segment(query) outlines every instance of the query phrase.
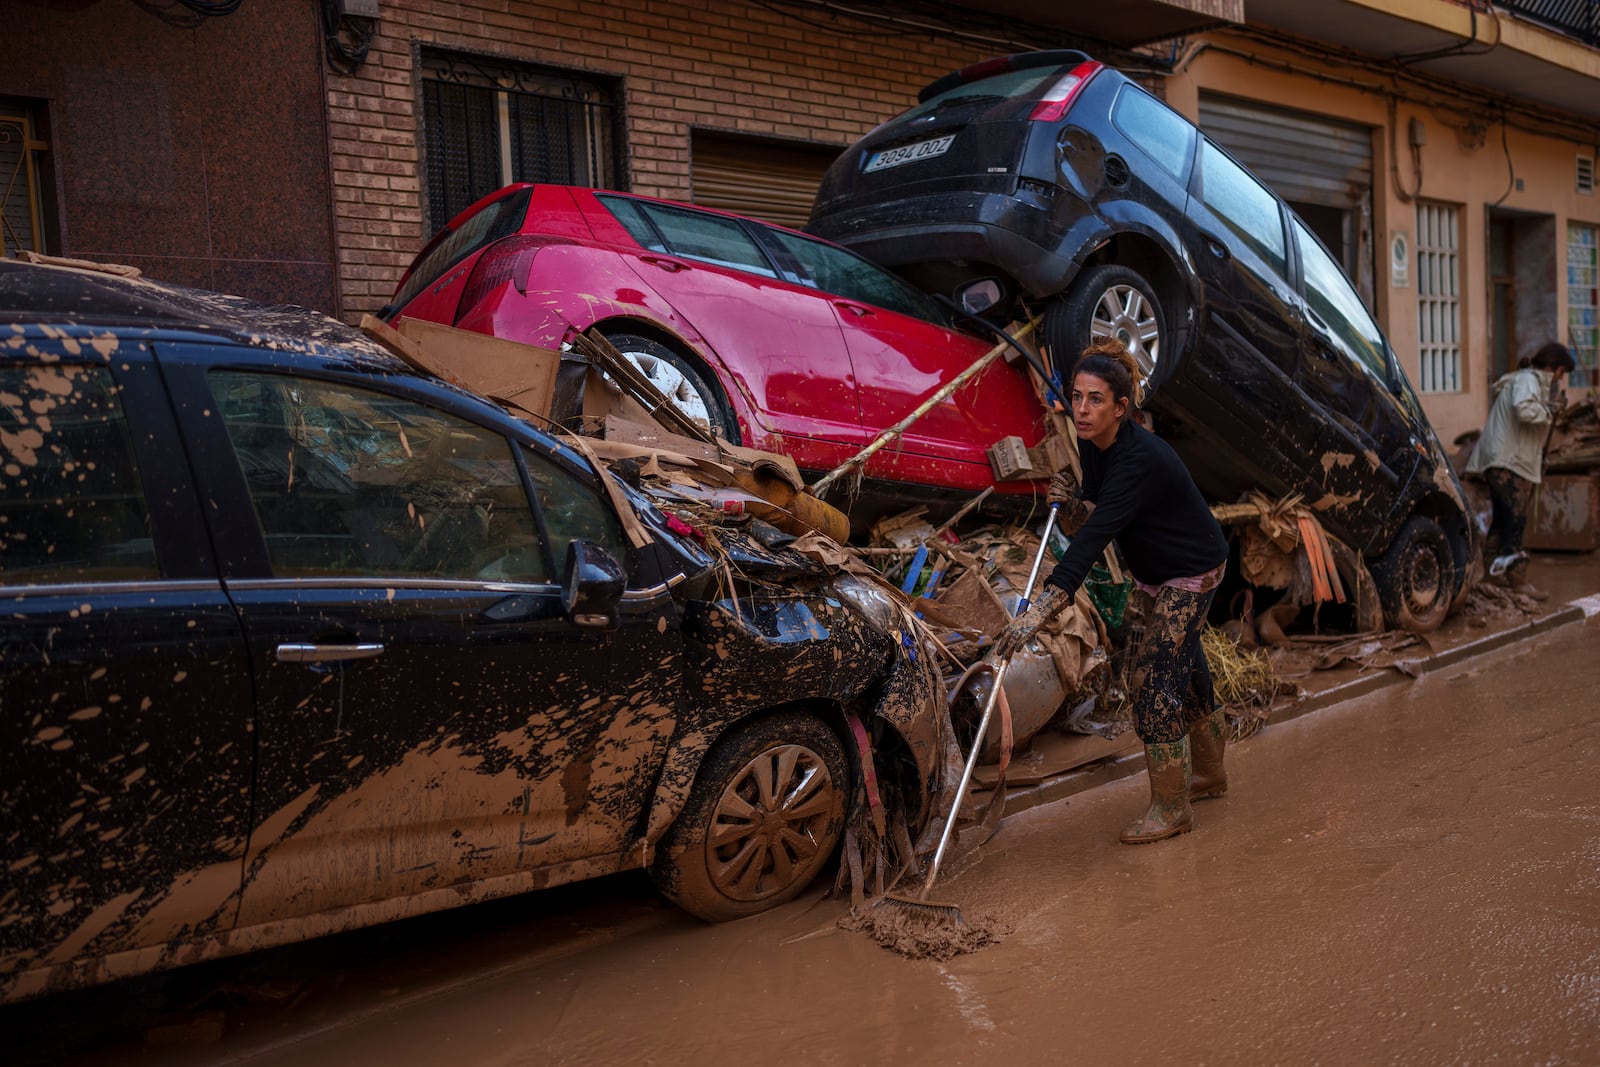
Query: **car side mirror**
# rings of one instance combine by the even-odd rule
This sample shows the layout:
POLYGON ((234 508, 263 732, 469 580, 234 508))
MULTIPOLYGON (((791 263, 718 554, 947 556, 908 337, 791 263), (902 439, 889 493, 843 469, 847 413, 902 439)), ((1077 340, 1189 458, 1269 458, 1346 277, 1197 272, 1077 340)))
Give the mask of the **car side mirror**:
POLYGON ((618 625, 620 600, 626 584, 626 575, 620 563, 603 547, 581 540, 573 540, 568 545, 562 587, 562 605, 574 625, 588 629, 613 629, 618 625))
POLYGON ((957 293, 959 303, 962 309, 970 314, 979 315, 996 306, 1002 298, 1002 290, 998 280, 991 278, 983 278, 961 287, 957 293))

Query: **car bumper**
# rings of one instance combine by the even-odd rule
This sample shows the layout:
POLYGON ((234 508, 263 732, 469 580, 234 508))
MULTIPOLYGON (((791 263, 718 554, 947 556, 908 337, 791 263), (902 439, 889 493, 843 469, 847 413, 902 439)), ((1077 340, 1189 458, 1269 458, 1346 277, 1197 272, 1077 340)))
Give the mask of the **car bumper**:
POLYGON ((951 192, 912 196, 832 214, 813 223, 812 231, 893 269, 915 264, 961 260, 973 265, 975 276, 991 268, 1009 277, 1025 294, 1040 298, 1060 291, 1076 272, 1077 263, 1058 253, 1066 234, 1090 211, 1077 199, 1059 190, 1053 195, 951 192))

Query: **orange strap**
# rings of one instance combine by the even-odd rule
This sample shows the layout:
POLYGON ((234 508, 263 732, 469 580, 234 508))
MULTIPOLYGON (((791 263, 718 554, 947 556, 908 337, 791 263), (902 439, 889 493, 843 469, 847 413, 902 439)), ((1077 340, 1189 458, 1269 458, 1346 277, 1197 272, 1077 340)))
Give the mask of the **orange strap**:
POLYGON ((1311 573, 1314 596, 1319 603, 1331 600, 1341 604, 1346 602, 1346 595, 1332 553, 1317 519, 1311 514, 1303 512, 1297 516, 1302 545, 1306 553, 1311 573))

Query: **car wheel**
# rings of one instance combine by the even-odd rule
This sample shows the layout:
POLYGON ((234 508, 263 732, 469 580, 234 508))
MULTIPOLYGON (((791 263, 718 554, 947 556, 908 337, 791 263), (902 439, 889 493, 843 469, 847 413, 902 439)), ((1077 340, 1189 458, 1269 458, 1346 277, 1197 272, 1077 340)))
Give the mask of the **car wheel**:
POLYGON ((1416 633, 1430 632, 1440 625, 1448 612, 1454 592, 1454 559, 1446 534, 1435 521, 1424 516, 1413 516, 1406 523, 1385 553, 1371 569, 1389 626, 1416 633))
POLYGON ((737 423, 714 377, 698 362, 655 340, 630 333, 608 334, 608 340, 683 414, 732 444, 740 444, 737 423))
POLYGON ((826 725, 809 714, 792 713, 754 721, 736 728, 716 744, 703 763, 686 806, 660 843, 650 874, 661 892, 688 912, 708 921, 725 921, 762 912, 797 897, 830 859, 842 834, 850 781, 849 763, 838 739, 826 725))
POLYGON ((1165 380, 1163 357, 1167 336, 1162 310, 1151 285, 1135 270, 1119 264, 1101 264, 1085 272, 1070 289, 1064 299, 1048 307, 1043 325, 1043 337, 1059 367, 1070 367, 1088 345, 1111 337, 1121 340, 1137 360, 1145 381, 1153 387, 1165 380))

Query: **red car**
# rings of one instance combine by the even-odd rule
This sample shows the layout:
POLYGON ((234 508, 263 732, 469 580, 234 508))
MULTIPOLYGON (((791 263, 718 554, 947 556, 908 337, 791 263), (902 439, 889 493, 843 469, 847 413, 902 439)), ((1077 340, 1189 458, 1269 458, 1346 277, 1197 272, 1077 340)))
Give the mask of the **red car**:
MULTIPOLYGON (((837 245, 746 218, 656 199, 586 188, 517 183, 490 195, 460 214, 431 240, 408 269, 381 318, 415 317, 553 349, 578 332, 600 331, 683 409, 734 443, 791 454, 807 472, 827 471, 846 459, 989 350, 994 341, 955 329, 953 315, 898 277, 837 245)), ((1043 411, 1021 368, 1001 360, 913 425, 900 446, 882 449, 866 465, 867 493, 906 503, 965 499, 994 482, 985 449, 1008 435, 1036 445, 1045 431, 1043 411)), ((1014 480, 998 485, 1001 493, 1033 494, 1038 483, 1014 480)))

